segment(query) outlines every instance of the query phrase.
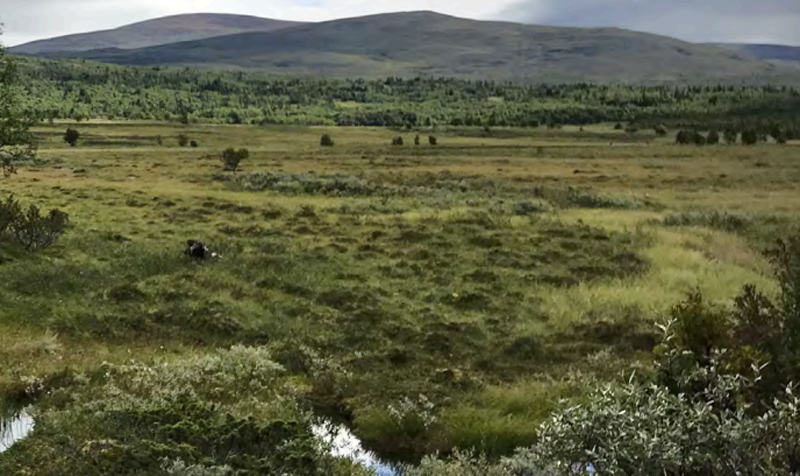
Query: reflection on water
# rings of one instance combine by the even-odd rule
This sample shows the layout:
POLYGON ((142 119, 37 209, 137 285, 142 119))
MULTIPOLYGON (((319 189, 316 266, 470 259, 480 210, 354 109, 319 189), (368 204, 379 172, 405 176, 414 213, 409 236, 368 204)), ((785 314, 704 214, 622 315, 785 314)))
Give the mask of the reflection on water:
POLYGON ((359 439, 344 425, 335 425, 327 420, 313 425, 313 431, 317 436, 332 446, 331 450, 331 454, 338 457, 347 457, 369 469, 374 469, 377 476, 398 476, 400 473, 392 466, 382 461, 373 453, 364 449, 359 439))
POLYGON ((24 438, 33 430, 34 424, 34 420, 25 410, 8 415, 0 414, 0 453, 4 452, 16 442, 24 438))

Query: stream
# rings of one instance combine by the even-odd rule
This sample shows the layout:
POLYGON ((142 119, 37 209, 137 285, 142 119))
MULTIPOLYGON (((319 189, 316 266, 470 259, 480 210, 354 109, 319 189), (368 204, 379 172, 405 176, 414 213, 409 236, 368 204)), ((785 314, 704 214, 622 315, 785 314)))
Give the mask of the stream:
POLYGON ((390 464, 380 460, 374 453, 364 449, 359 439, 344 425, 337 425, 327 421, 323 421, 313 426, 313 431, 316 436, 332 446, 331 450, 331 454, 338 457, 347 457, 366 468, 374 470, 377 476, 399 476, 400 472, 390 464))
POLYGON ((22 410, 8 414, 0 414, 0 453, 4 452, 12 446, 16 442, 26 437, 33 429, 35 424, 33 418, 26 411, 22 410))

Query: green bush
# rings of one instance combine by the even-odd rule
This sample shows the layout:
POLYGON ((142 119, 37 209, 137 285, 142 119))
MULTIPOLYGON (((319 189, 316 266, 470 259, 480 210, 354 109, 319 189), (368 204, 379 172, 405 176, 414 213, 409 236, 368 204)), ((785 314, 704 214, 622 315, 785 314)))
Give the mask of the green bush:
POLYGON ((59 209, 51 209, 47 215, 42 215, 38 206, 32 205, 26 210, 10 195, 5 202, 0 203, 0 239, 14 241, 28 251, 38 251, 52 246, 66 230, 69 223, 69 215, 59 209))
POLYGON ((81 134, 77 130, 70 128, 68 128, 65 133, 63 137, 64 142, 68 143, 72 147, 76 147, 81 134))
POLYGON ((355 463, 336 459, 328 453, 329 446, 314 435, 312 416, 301 408, 295 397, 294 388, 284 368, 274 362, 266 348, 235 346, 198 357, 190 357, 151 364, 131 361, 123 365, 105 364, 88 375, 75 375, 69 382, 47 386, 34 410, 38 428, 50 430, 32 433, 23 443, 27 449, 0 459, 0 474, 64 474, 138 476, 145 475, 201 476, 287 474, 318 476, 358 474, 355 463), (42 455, 63 456, 43 459, 42 455))
POLYGON ((334 142, 330 135, 326 133, 322 135, 320 141, 320 145, 326 147, 332 147, 334 144, 334 142))
POLYGON ((187 135, 183 134, 179 134, 178 137, 178 145, 181 147, 186 147, 189 143, 189 138, 187 135))
POLYGON ((746 130, 741 133, 741 140, 742 144, 747 145, 755 145, 758 141, 758 135, 756 131, 752 130, 746 130))
POLYGON ((749 216, 744 214, 726 211, 713 210, 711 211, 698 211, 677 213, 668 215, 662 219, 663 226, 701 226, 713 228, 731 232, 740 232, 749 228, 754 224, 754 220, 749 216))
POLYGON ((688 130, 680 130, 676 135, 676 143, 685 145, 687 144, 702 145, 706 144, 707 140, 703 135, 696 131, 688 130))
POLYGON ((586 404, 563 407, 540 428, 539 442, 532 447, 520 450, 505 463, 517 474, 569 474, 577 468, 595 467, 602 475, 682 475, 791 474, 791 462, 799 455, 794 443, 800 432, 800 399, 788 392, 757 417, 748 417, 741 408, 731 405, 737 394, 745 391, 752 381, 718 373, 719 367, 696 371, 704 375, 686 374, 688 380, 708 380, 708 385, 698 389, 704 396, 699 402, 687 394, 675 394, 662 387, 634 382, 621 385, 608 385, 591 393, 586 404))
POLYGON ((231 147, 222 152, 221 159, 225 171, 231 171, 235 173, 238 168, 241 161, 249 157, 249 150, 245 148, 239 149, 237 150, 231 147))

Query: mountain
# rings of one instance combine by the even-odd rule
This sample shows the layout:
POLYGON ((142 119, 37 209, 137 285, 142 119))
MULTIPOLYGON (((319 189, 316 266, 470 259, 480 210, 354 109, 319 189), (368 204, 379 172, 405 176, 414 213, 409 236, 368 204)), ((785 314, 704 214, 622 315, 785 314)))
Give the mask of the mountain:
POLYGON ((114 29, 64 36, 27 43, 8 49, 13 54, 36 55, 58 52, 75 52, 111 48, 128 49, 141 48, 178 42, 196 40, 255 31, 272 31, 302 24, 297 22, 268 19, 251 16, 223 14, 187 14, 166 17, 135 23, 114 29))
POLYGON ((719 43, 715 45, 734 51, 743 56, 774 62, 783 62, 796 63, 800 66, 800 46, 794 46, 767 44, 751 44, 729 43, 719 43))
MULTIPOLYGON (((540 26, 507 22, 471 20, 425 11, 373 15, 315 23, 295 24, 278 30, 249 32, 126 50, 119 47, 66 52, 52 39, 51 49, 37 54, 50 58, 79 58, 129 65, 246 69, 289 74, 321 74, 338 77, 374 77, 423 75, 559 81, 614 81, 623 82, 731 79, 773 74, 777 66, 717 46, 694 44, 668 37, 616 28, 577 28, 540 26)), ((164 30, 159 36, 163 42, 171 33, 164 30)))

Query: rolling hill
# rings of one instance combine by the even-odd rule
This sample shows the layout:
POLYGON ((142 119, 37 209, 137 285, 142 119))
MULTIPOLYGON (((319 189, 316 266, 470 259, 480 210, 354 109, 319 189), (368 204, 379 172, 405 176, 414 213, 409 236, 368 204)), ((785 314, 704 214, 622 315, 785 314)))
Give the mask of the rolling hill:
POLYGON ((111 48, 128 49, 141 48, 185 41, 195 40, 255 31, 272 31, 301 24, 296 22, 268 19, 251 16, 223 14, 186 14, 164 17, 135 23, 114 29, 64 36, 32 42, 10 48, 10 52, 14 54, 36 55, 57 52, 75 52, 111 48))
MULTIPOLYGON (((132 49, 116 47, 81 51, 67 50, 57 44, 62 40, 52 39, 48 50, 35 54, 50 58, 80 58, 127 65, 244 69, 297 75, 316 74, 338 77, 434 76, 561 81, 595 81, 640 82, 714 80, 771 75, 778 66, 713 45, 695 44, 663 36, 615 28, 577 28, 540 26, 507 22, 471 20, 425 11, 373 15, 315 23, 284 25, 278 30, 248 32, 132 49)), ((158 35, 163 42, 170 34, 168 29, 158 35)))
POLYGON ((800 68, 800 46, 794 46, 767 44, 749 44, 727 43, 722 43, 716 45, 736 52, 740 55, 772 62, 794 64, 800 68))

